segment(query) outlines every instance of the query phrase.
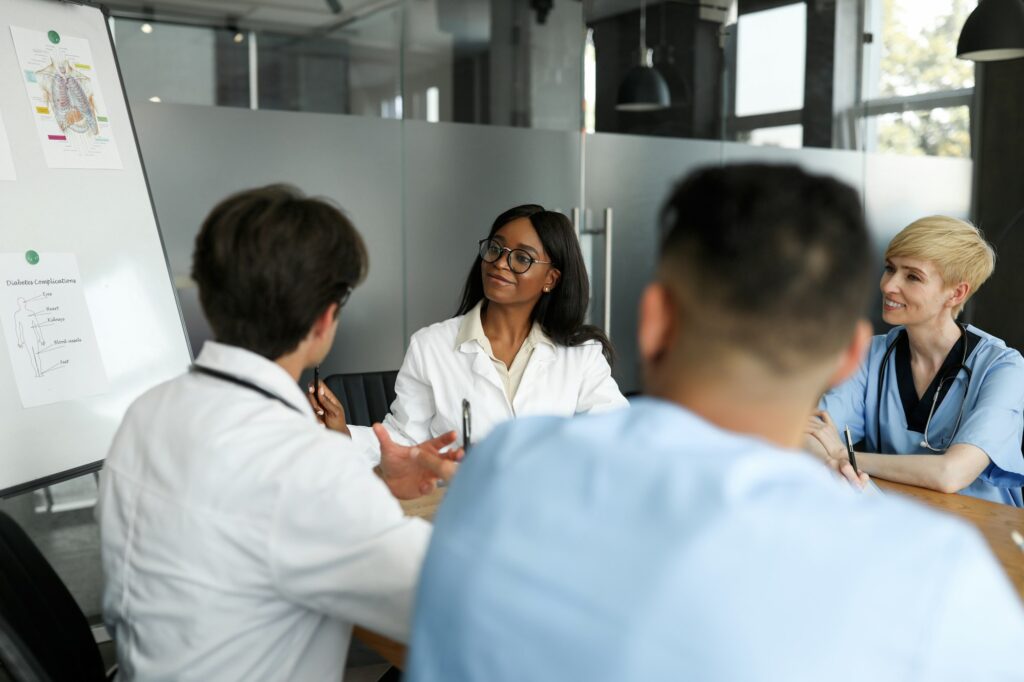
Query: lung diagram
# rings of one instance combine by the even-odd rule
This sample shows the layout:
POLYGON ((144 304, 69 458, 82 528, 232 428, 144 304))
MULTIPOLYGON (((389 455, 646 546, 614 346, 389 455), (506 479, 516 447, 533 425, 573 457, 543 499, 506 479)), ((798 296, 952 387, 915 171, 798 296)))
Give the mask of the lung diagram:
POLYGON ((98 135, 99 129, 89 77, 69 64, 65 59, 57 63, 52 62, 47 67, 36 72, 37 81, 45 92, 52 112, 60 129, 65 132, 69 131, 82 134, 98 135))

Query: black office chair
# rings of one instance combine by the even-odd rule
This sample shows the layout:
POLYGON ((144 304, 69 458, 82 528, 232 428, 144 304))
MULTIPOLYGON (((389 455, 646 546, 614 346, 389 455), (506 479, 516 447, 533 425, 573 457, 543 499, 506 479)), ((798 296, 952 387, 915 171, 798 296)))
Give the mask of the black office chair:
POLYGON ((61 682, 65 680, 88 682, 101 682, 107 679, 102 659, 87 620, 63 582, 26 534, 12 518, 0 511, 0 663, 17 682, 61 682))
POLYGON ((390 407, 396 396, 395 385, 398 371, 375 372, 331 375, 322 380, 338 398, 345 410, 346 420, 349 425, 362 426, 369 426, 376 422, 380 422, 390 411, 390 407))

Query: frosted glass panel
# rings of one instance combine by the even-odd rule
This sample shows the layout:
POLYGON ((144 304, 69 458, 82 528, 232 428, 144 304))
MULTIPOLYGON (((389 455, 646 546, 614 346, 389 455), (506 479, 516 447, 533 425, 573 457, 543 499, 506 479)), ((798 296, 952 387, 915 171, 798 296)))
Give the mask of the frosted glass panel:
POLYGON ((744 116, 803 108, 804 92, 806 41, 806 5, 801 2, 783 7, 741 15, 738 21, 736 83, 736 116, 744 116))
MULTIPOLYGON (((132 105, 170 263, 179 285, 187 284, 194 238, 204 217, 220 198, 242 189, 278 182, 292 183, 308 194, 327 196, 342 207, 365 239, 369 252, 370 272, 367 281, 355 291, 343 310, 334 349, 321 368, 324 373, 397 369, 403 357, 401 239, 401 122, 349 116, 243 110, 136 102, 132 105)), ((208 335, 194 302, 194 292, 184 292, 182 298, 192 304, 184 306, 191 338, 198 339, 208 335)))
POLYGON ((485 237, 495 217, 507 209, 523 203, 536 203, 568 213, 579 201, 579 133, 405 121, 406 330, 408 336, 423 326, 453 317, 467 275, 476 257, 478 241, 485 237))
MULTIPOLYGON (((600 133, 586 137, 586 183, 587 203, 593 228, 603 228, 604 209, 613 208, 612 320, 611 337, 619 356, 613 373, 623 391, 639 391, 641 380, 636 342, 637 304, 644 287, 653 278, 658 245, 658 216, 668 192, 684 175, 699 167, 720 164, 722 151, 721 143, 710 141, 658 138, 600 133)), ((593 321, 599 324, 603 316, 602 302, 605 279, 603 268, 603 236, 584 237, 585 250, 590 255, 595 303, 592 316, 593 321)))
POLYGON ((867 154, 865 170, 865 193, 866 215, 881 248, 900 230, 915 219, 934 214, 943 214, 966 219, 970 212, 973 163, 969 160, 928 157, 915 157, 875 154, 867 154))
POLYGON ((859 152, 816 148, 793 149, 753 146, 737 143, 723 143, 723 163, 752 163, 795 164, 810 172, 830 175, 848 184, 862 194, 864 187, 864 154, 859 152))

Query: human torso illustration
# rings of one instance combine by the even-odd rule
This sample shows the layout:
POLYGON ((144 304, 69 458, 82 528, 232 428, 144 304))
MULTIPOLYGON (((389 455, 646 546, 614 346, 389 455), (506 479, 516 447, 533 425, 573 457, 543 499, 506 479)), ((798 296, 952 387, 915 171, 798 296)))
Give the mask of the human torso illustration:
POLYGON ((36 78, 45 94, 57 123, 62 131, 95 135, 99 134, 98 122, 88 76, 78 71, 65 59, 56 63, 51 61, 50 65, 36 72, 36 78))
POLYGON ((36 377, 42 376, 42 370, 39 355, 46 343, 42 331, 36 323, 35 312, 29 308, 24 298, 18 298, 19 309, 14 313, 14 327, 19 348, 24 348, 29 357, 33 372, 36 377))

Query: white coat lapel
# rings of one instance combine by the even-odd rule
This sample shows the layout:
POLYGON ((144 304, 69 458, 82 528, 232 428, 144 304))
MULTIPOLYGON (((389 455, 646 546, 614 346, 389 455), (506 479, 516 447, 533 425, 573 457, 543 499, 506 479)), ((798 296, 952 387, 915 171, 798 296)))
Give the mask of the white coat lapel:
POLYGON ((472 355, 471 364, 471 369, 472 373, 490 383, 504 395, 505 390, 500 378, 490 359, 478 342, 474 341, 468 341, 460 345, 460 352, 467 354, 472 355))
MULTIPOLYGON (((541 381, 541 377, 545 377, 548 367, 556 358, 556 353, 550 344, 542 342, 535 346, 524 372, 523 376, 513 400, 515 412, 518 414, 524 401, 529 400, 529 395, 537 391, 536 387, 541 381)), ((549 376, 545 378, 549 381, 553 378, 549 376)))

